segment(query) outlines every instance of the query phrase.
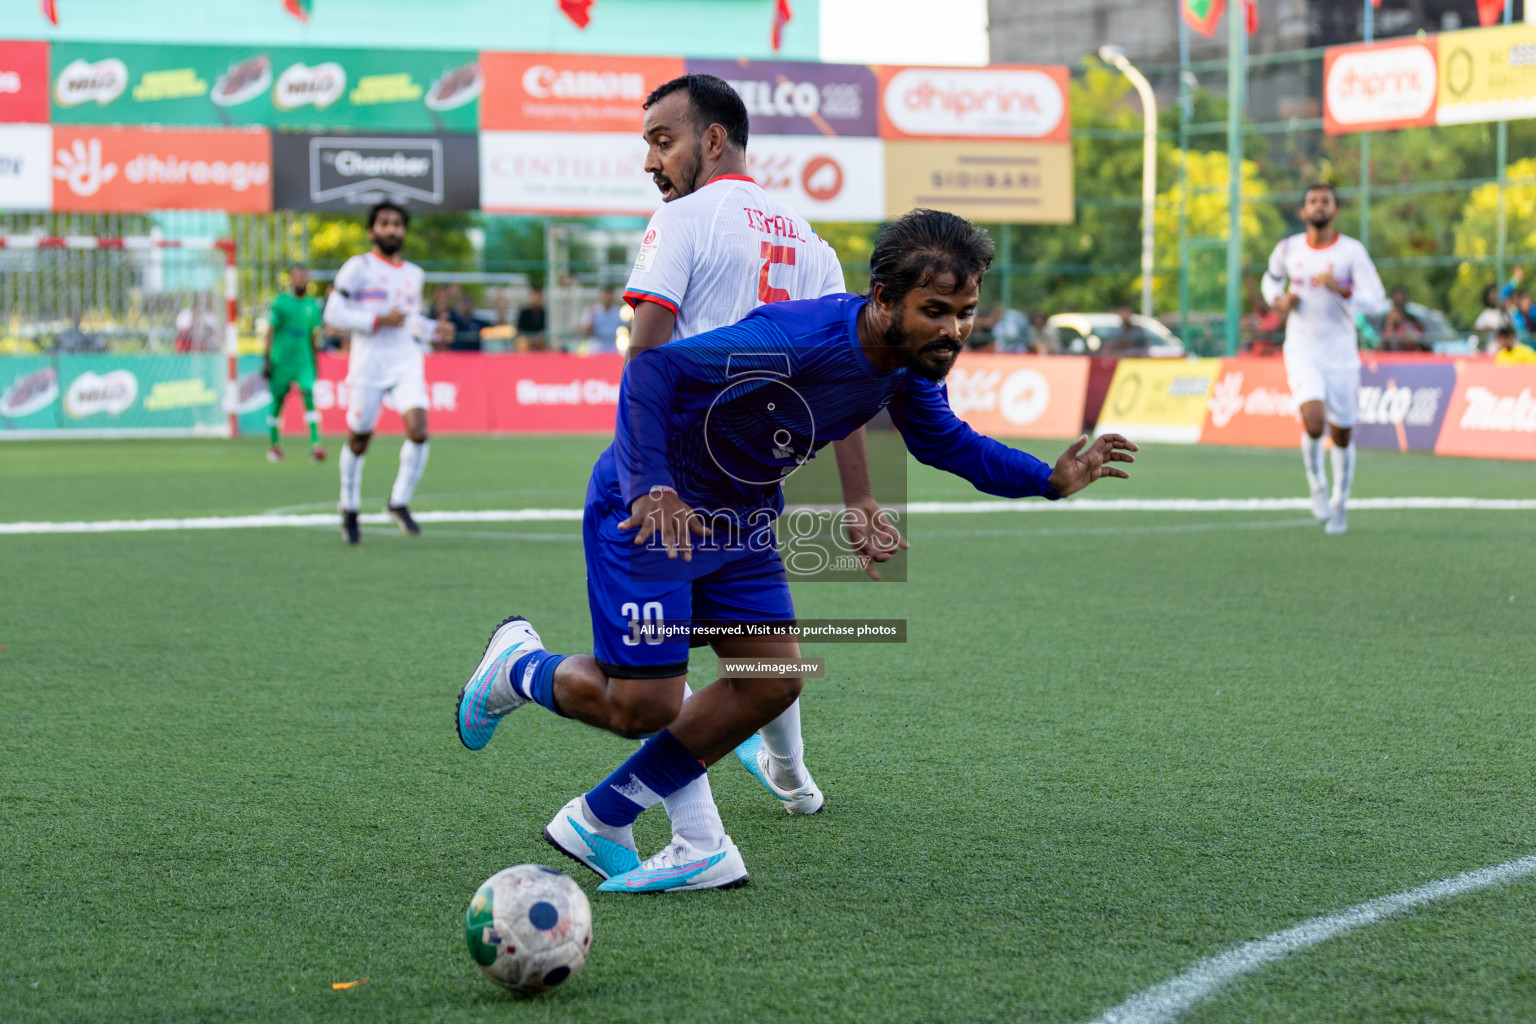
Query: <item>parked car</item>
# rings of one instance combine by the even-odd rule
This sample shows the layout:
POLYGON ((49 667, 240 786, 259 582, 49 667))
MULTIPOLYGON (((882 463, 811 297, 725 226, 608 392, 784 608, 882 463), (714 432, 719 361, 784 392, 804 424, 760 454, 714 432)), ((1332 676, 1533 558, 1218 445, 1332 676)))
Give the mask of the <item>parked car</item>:
POLYGON ((1132 326, 1140 329, 1149 344, 1130 348, 1116 347, 1115 340, 1122 326, 1118 313, 1064 313, 1051 316, 1046 323, 1047 330, 1055 330, 1065 352, 1093 354, 1101 353, 1132 357, 1183 357, 1186 353, 1183 342, 1158 320, 1135 314, 1131 317, 1132 326))

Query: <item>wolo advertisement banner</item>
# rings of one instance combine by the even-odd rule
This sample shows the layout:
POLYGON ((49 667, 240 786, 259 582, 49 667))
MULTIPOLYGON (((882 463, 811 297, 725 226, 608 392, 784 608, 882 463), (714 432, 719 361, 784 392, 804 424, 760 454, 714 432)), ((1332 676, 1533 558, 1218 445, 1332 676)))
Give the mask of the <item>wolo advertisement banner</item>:
POLYGON ((387 198, 413 210, 475 210, 480 202, 478 138, 474 135, 409 135, 377 136, 276 133, 272 140, 274 172, 273 208, 301 210, 345 210, 362 208, 387 198))

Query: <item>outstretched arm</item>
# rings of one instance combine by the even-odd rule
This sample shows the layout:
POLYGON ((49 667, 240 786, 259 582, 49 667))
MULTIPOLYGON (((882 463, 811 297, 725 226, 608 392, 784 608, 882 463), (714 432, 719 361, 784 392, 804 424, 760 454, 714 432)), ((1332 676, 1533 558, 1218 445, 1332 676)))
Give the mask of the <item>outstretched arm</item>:
POLYGON ((1089 446, 1089 435, 1085 433, 1072 443, 1057 461, 1049 479, 1051 488, 1060 496, 1065 497, 1082 489, 1094 481, 1106 477, 1129 478, 1127 472, 1108 463, 1115 462, 1130 463, 1136 461, 1130 453, 1139 450, 1137 445, 1117 433, 1102 435, 1089 446))

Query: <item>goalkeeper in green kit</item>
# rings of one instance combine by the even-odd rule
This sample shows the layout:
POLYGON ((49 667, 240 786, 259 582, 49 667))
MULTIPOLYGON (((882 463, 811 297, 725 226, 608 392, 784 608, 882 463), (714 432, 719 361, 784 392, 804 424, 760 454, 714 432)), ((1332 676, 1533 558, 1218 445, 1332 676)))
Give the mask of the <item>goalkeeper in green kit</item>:
POLYGON ((297 384, 303 401, 311 448, 310 462, 322 462, 327 455, 319 442, 319 415, 315 410, 312 392, 317 373, 317 345, 322 319, 321 305, 308 295, 309 273, 305 266, 295 265, 290 268, 290 292, 277 295, 272 304, 267 338, 263 374, 269 381, 272 404, 268 418, 271 446, 267 453, 268 462, 280 462, 284 457, 280 442, 280 429, 282 410, 291 386, 297 384))

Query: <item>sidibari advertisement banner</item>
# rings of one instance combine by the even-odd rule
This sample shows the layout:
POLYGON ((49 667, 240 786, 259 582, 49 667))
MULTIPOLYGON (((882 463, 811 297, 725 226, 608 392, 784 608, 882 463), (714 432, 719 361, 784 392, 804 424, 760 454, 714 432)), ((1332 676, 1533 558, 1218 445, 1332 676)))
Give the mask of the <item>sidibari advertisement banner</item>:
POLYGON ((1363 447, 1426 451, 1434 451, 1456 385, 1457 375, 1455 365, 1448 362, 1392 361, 1367 357, 1363 365, 1354 438, 1363 447))
POLYGON ((1464 361, 1457 364, 1455 385, 1434 450, 1439 454, 1481 457, 1536 459, 1536 365, 1501 366, 1485 361, 1464 361))
POLYGON ((272 136, 273 206, 278 209, 309 210, 353 210, 387 199, 416 210, 475 210, 480 202, 478 139, 476 135, 403 135, 379 136, 276 133, 272 136))
POLYGON ((0 125, 0 210, 20 212, 45 211, 51 208, 53 193, 53 134, 50 126, 42 124, 0 125))
POLYGON ((749 114, 754 142, 758 135, 877 136, 879 132, 879 83, 872 68, 862 65, 819 64, 779 61, 729 61, 688 59, 687 72, 713 75, 727 81, 742 98, 749 114))
POLYGON ((818 138, 807 136, 752 135, 747 154, 748 174, 770 195, 784 203, 810 221, 879 221, 885 216, 885 142, 876 138, 818 138))
POLYGON ((876 69, 881 83, 879 134, 890 139, 921 138, 999 139, 1067 142, 1070 136, 1069 68, 1056 65, 995 65, 979 68, 883 67, 876 69))
POLYGON ((0 437, 74 432, 109 435, 113 433, 222 434, 227 426, 224 408, 226 361, 217 355, 154 355, 150 356, 66 355, 54 357, 21 357, 0 360, 0 437))
MULTIPOLYGON (((564 354, 488 355, 439 352, 424 362, 433 433, 611 433, 615 423, 623 358, 617 354, 583 357, 564 354)), ((316 409, 321 413, 323 432, 345 432, 345 412, 350 398, 344 357, 323 355, 314 392, 316 409)), ((283 431, 301 435, 303 410, 295 395, 285 407, 283 431)), ((378 430, 387 434, 404 431, 398 411, 387 397, 378 430)))
POLYGON ((205 209, 241 213, 268 212, 271 208, 271 142, 266 129, 162 130, 140 128, 57 126, 53 129, 52 204, 55 211, 132 212, 166 209, 205 209))
POLYGON ((1197 444, 1200 440, 1215 379, 1220 372, 1223 359, 1206 359, 1123 359, 1118 363, 1096 427, 1097 433, 1118 432, 1138 441, 1197 444))
POLYGON ((1028 143, 985 141, 936 141, 890 140, 885 143, 885 186, 886 216, 896 218, 917 207, 940 209, 982 222, 1033 223, 1071 223, 1074 218, 1073 168, 1070 143, 1028 143))
POLYGON ((495 130, 592 132, 622 132, 640 136, 646 97, 658 86, 685 73, 683 58, 486 52, 480 58, 486 86, 480 112, 480 128, 495 130))
POLYGON ((647 147, 638 132, 608 133, 485 131, 480 134, 480 207, 489 212, 576 216, 614 214, 650 215, 662 202, 651 177, 643 171, 647 147))
POLYGON ((1438 101, 1437 124, 1453 124, 1536 117, 1536 25, 1525 24, 1474 29, 1440 34, 1438 38, 1438 101))
POLYGON ((35 41, 0 41, 0 123, 29 123, 46 124, 49 120, 49 43, 35 41))
POLYGON ((1328 48, 1324 61, 1324 129, 1330 135, 1435 124, 1439 79, 1436 36, 1389 43, 1328 48))
POLYGON ((1077 438, 1082 428, 1090 359, 1078 356, 1047 357, 963 352, 945 381, 952 411, 980 433, 1001 438, 1077 438))
POLYGON ((405 49, 352 50, 315 48, 158 45, 59 42, 52 49, 52 119, 55 124, 131 123, 198 126, 247 125, 299 129, 343 128, 366 131, 471 132, 477 129, 482 85, 478 54, 472 51, 425 51, 405 49))

